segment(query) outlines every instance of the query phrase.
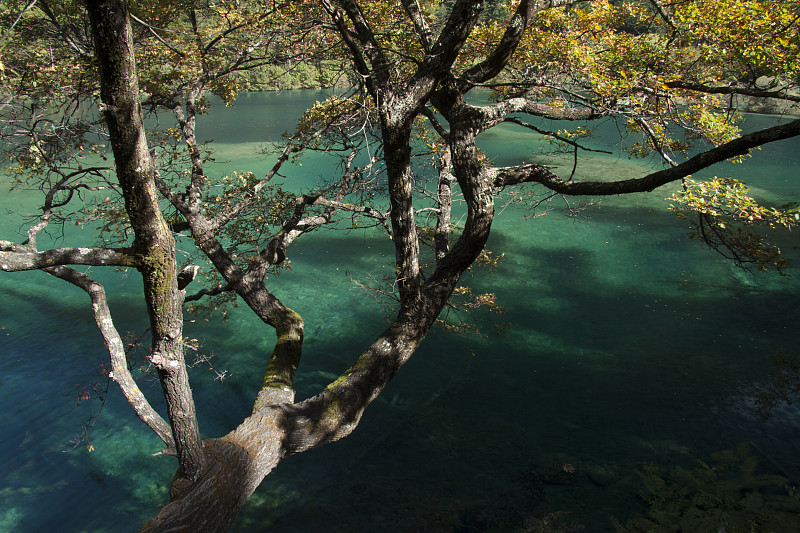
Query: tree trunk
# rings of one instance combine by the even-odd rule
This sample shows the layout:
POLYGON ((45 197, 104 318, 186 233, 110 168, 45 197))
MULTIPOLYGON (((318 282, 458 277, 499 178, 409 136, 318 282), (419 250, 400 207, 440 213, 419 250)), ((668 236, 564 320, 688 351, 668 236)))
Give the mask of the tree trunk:
POLYGON ((158 206, 158 195, 154 181, 155 171, 148 149, 141 111, 131 28, 125 0, 86 0, 95 43, 95 48, 100 74, 102 107, 108 128, 116 165, 117 179, 121 186, 127 211, 135 236, 133 250, 139 256, 152 334, 152 362, 157 369, 164 394, 179 461, 178 479, 186 479, 186 486, 199 479, 206 466, 190 387, 183 357, 182 318, 183 293, 177 287, 174 238, 158 206))
POLYGON ((170 503, 140 529, 139 533, 171 532, 178 533, 222 533, 230 528, 244 503, 267 475, 285 455, 282 445, 285 425, 283 413, 279 408, 271 407, 249 416, 236 430, 219 439, 209 439, 204 442, 204 449, 208 463, 205 473, 182 499, 170 503))

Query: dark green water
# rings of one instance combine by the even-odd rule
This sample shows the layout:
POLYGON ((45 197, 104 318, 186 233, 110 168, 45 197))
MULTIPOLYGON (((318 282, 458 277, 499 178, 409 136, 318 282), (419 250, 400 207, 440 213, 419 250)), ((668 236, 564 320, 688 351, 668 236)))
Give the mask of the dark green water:
MULTIPOLYGON (((496 292, 508 312, 497 320, 513 324, 504 336, 485 326, 486 337, 457 337, 435 330, 378 401, 369 408, 356 432, 342 441, 286 460, 270 475, 244 509, 234 531, 447 531, 514 530, 528 516, 566 510, 589 531, 603 531, 612 515, 623 520, 646 512, 639 472, 644 464, 695 466, 714 452, 748 442, 766 473, 780 472, 800 484, 800 411, 780 408, 766 424, 756 416, 750 396, 768 379, 768 355, 797 348, 800 311, 800 275, 746 274, 688 237, 686 228, 666 210, 670 188, 646 195, 601 200, 577 218, 564 218, 558 199, 544 216, 528 220, 523 210, 509 206, 498 219, 489 247, 506 258, 493 276, 479 271, 469 282, 477 289, 496 292), (567 463, 576 467, 571 485, 545 484, 543 493, 530 487, 531 473, 556 470, 567 463)), ((70 443, 99 404, 86 401, 76 408, 77 384, 86 383, 106 356, 83 293, 41 273, 0 274, 0 400, 0 497, 0 531, 132 532, 166 500, 173 459, 150 456, 160 447, 114 389, 90 436, 94 451, 70 443)), ((297 383, 300 398, 315 394, 384 328, 383 311, 350 282, 385 268, 392 251, 379 235, 318 232, 291 249, 292 270, 271 280, 274 292, 306 319, 307 341, 297 383)), ((189 323, 185 333, 203 340, 203 351, 233 375, 220 384, 206 366, 191 371, 203 435, 218 437, 248 414, 273 337, 241 308, 225 324, 189 323)), ((233 109, 214 109, 202 134, 215 140, 219 170, 246 169, 261 173, 271 164, 260 153, 262 145, 290 128, 292 120, 319 95, 309 92, 244 95, 233 109)), ((747 179, 759 198, 776 203, 800 200, 800 142, 795 140, 764 148, 746 164, 712 170, 747 179)), ((146 325, 136 275, 91 270, 106 283, 118 330, 139 331, 146 325)), ((532 158, 536 138, 509 128, 482 138, 484 150, 501 165, 532 158)), ((19 240, 20 220, 6 210, 33 209, 32 195, 4 195, 0 199, 0 238, 19 240)), ((640 163, 606 156, 584 161, 583 175, 628 177, 643 173, 640 163)), ((302 189, 326 174, 321 161, 311 159, 289 176, 302 189)), ((797 256, 797 233, 780 236, 789 254, 797 256)), ((157 406, 158 385, 142 383, 157 406)), ((610 126, 595 142, 615 142, 610 126)), ((81 241, 73 230, 67 240, 81 241)))

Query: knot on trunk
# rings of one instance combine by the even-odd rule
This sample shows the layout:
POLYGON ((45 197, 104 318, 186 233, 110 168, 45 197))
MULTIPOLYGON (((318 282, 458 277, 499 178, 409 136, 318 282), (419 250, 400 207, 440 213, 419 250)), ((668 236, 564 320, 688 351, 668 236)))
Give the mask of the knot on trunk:
POLYGON ((174 476, 170 487, 169 496, 169 501, 172 502, 180 500, 190 492, 195 483, 183 476, 182 469, 179 468, 174 476))

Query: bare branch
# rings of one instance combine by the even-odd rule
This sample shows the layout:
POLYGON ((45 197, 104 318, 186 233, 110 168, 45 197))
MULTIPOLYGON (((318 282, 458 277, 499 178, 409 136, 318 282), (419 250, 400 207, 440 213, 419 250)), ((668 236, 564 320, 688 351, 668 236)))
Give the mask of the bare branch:
POLYGON ((571 139, 552 131, 542 129, 532 124, 528 123, 516 118, 506 118, 503 122, 512 123, 531 130, 542 135, 553 138, 559 141, 572 146, 577 149, 589 152, 611 154, 612 152, 606 150, 594 149, 586 147, 571 139))
POLYGON ((173 455, 176 453, 171 427, 151 406, 137 385, 129 371, 123 343, 119 334, 114 326, 108 306, 103 286, 88 276, 84 274, 63 266, 59 266, 43 269, 47 273, 64 280, 84 290, 91 298, 93 312, 97 326, 101 333, 109 353, 111 364, 111 371, 109 375, 120 387, 128 402, 132 406, 138 417, 154 431, 165 444, 167 448, 162 453, 173 455))
POLYGON ((134 253, 132 249, 78 248, 65 248, 53 249, 40 252, 32 250, 25 246, 7 241, 0 241, 0 270, 8 272, 20 271, 41 270, 58 265, 78 265, 136 267, 139 263, 138 257, 134 253))
POLYGON ((713 86, 700 83, 695 83, 678 80, 664 83, 667 88, 680 89, 709 94, 743 95, 753 97, 778 99, 791 102, 800 103, 800 95, 796 94, 790 93, 788 87, 782 87, 770 89, 761 89, 757 87, 747 87, 735 85, 713 86))
POLYGON ((282 167, 289 159, 291 155, 302 151, 312 142, 324 134, 328 128, 328 124, 304 137, 298 145, 297 140, 301 137, 298 133, 286 143, 274 165, 270 169, 263 178, 252 185, 249 190, 240 195, 242 199, 228 209, 222 211, 211 223, 214 228, 218 228, 223 226, 238 216, 244 210, 251 205, 258 195, 280 171, 282 167))
POLYGON ((519 183, 530 182, 539 183, 558 193, 572 195, 609 195, 651 191, 658 187, 681 179, 709 166, 746 153, 751 149, 768 143, 800 135, 800 119, 745 135, 699 154, 678 165, 637 178, 619 181, 601 182, 596 181, 580 182, 564 180, 556 176, 546 167, 536 164, 490 169, 495 186, 503 187, 519 183))
POLYGON ((36 4, 37 0, 31 0, 19 13, 16 18, 9 26, 0 36, 0 42, 6 39, 5 38, 16 26, 20 21, 25 13, 31 9, 36 4))
POLYGON ((402 4, 413 24, 425 52, 430 52, 434 44, 434 38, 430 27, 422 15, 418 0, 402 0, 402 4))
POLYGON ((184 302, 197 301, 206 296, 214 296, 225 292, 229 292, 233 291, 233 287, 229 284, 220 284, 215 287, 211 289, 203 289, 194 294, 185 297, 184 302))

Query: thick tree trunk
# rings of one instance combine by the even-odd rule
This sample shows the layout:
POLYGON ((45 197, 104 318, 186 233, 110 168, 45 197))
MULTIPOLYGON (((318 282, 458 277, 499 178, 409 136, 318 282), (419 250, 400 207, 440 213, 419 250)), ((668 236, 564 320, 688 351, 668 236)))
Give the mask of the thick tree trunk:
POLYGON ((280 408, 270 407, 249 417, 235 430, 222 438, 206 440, 203 444, 209 466, 204 474, 184 497, 169 504, 140 529, 140 533, 168 532, 180 533, 222 533, 230 528, 244 503, 267 475, 285 455, 283 445, 285 430, 284 416, 280 408))
POLYGON ((410 136, 413 118, 413 109, 408 109, 403 101, 390 93, 384 93, 381 98, 385 103, 380 110, 385 162, 389 188, 391 210, 390 214, 393 232, 392 236, 395 248, 396 278, 401 300, 418 297, 420 280, 419 259, 419 244, 415 221, 412 191, 413 179, 411 164, 410 136))
POLYGON ((100 72, 102 107, 108 128, 115 160, 117 177, 123 192, 126 208, 135 236, 133 249, 139 257, 153 340, 151 360, 157 369, 164 393, 180 466, 178 479, 186 479, 186 486, 199 479, 206 466, 191 392, 183 356, 182 319, 183 293, 178 289, 176 277, 175 244, 170 230, 159 208, 159 200, 154 180, 155 170, 149 154, 142 117, 131 31, 126 2, 122 0, 86 0, 94 38, 97 60, 100 72))
POLYGON ((224 532, 231 526, 240 508, 265 477, 283 458, 342 438, 354 430, 367 406, 375 399, 419 346, 446 301, 438 297, 428 297, 421 311, 402 314, 359 358, 348 371, 317 396, 296 404, 264 405, 258 408, 232 432, 221 438, 204 441, 209 466, 205 474, 183 498, 166 506, 142 528, 139 532, 224 532))
MULTIPOLYGON (((203 215, 189 206, 184 212, 196 243, 235 290, 264 321, 276 328, 278 338, 251 416, 224 438, 208 440, 200 446, 188 385, 180 354, 180 305, 183 300, 175 282, 174 244, 157 206, 152 167, 142 130, 127 18, 122 0, 90 1, 100 62, 106 108, 119 174, 136 237, 136 250, 143 255, 142 269, 154 333, 154 361, 158 367, 170 409, 170 418, 175 434, 185 486, 178 483, 178 499, 160 511, 141 531, 226 531, 243 504, 268 473, 285 457, 339 439, 353 431, 365 410, 419 346, 440 313, 464 270, 470 266, 483 248, 489 233, 493 214, 492 186, 478 161, 474 145, 477 119, 458 96, 446 109, 452 130, 450 143, 453 171, 467 202, 468 216, 464 231, 451 250, 441 245, 436 271, 424 284, 420 278, 419 245, 414 216, 410 140, 412 123, 440 79, 444 77, 463 42, 453 36, 468 33, 477 15, 481 2, 458 1, 456 11, 470 14, 450 20, 451 30, 430 45, 433 51, 410 86, 398 90, 391 85, 380 48, 350 42, 354 53, 367 56, 361 67, 378 69, 369 84, 379 99, 383 144, 390 191, 392 228, 396 255, 396 277, 402 302, 395 321, 342 376, 313 398, 295 405, 292 383, 302 346, 303 327, 300 318, 271 295, 259 277, 242 272, 226 254, 203 215), (126 36, 127 52, 113 36, 126 36)), ((343 3, 366 43, 374 41, 353 3, 343 3)), ((335 10, 328 5, 336 23, 335 10)))

